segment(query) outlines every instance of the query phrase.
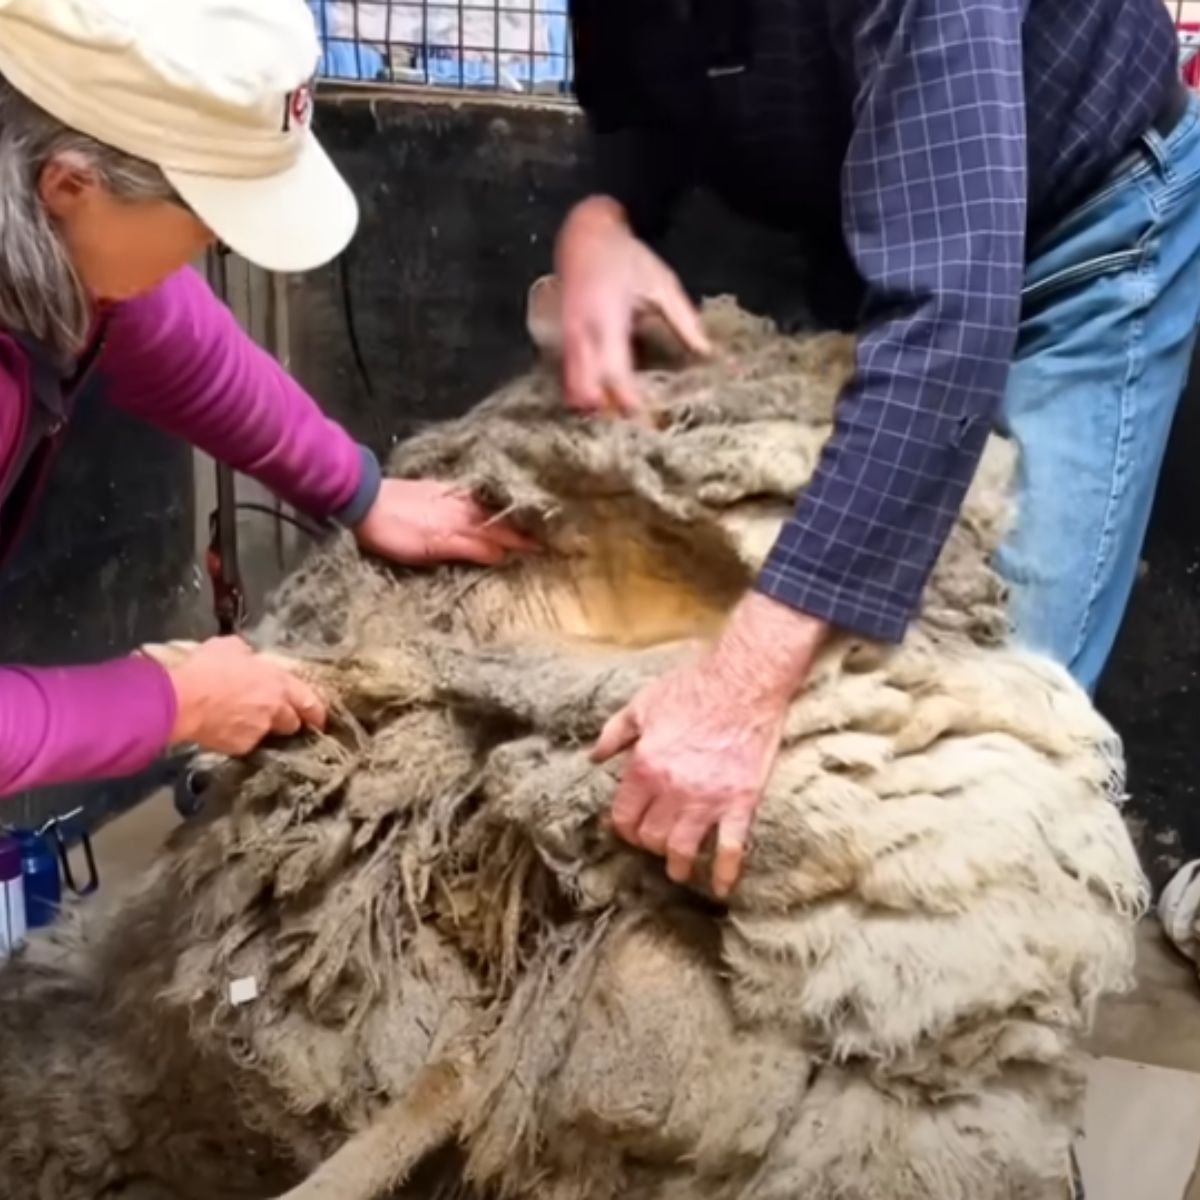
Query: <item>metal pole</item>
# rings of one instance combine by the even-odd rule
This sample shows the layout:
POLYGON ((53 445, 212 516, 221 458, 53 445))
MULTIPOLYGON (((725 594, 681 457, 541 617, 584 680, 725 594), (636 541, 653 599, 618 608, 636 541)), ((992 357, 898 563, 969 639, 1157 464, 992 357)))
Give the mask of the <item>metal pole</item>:
MULTIPOLYGON (((208 566, 214 593, 214 611, 220 634, 228 636, 241 626, 244 615, 244 592, 240 571, 237 522, 236 480, 233 470, 225 464, 218 462, 215 467, 216 481, 216 507, 210 519, 210 541, 208 551, 208 566)), ((227 250, 220 246, 213 254, 212 285, 222 302, 228 302, 227 250)))

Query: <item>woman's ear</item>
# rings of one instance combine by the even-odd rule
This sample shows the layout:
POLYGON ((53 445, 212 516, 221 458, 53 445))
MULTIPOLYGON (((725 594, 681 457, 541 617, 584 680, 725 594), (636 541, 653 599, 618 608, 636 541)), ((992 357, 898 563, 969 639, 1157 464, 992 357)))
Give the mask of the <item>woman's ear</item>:
POLYGON ((97 184, 94 172, 87 165, 74 160, 72 156, 64 155, 51 159, 42 167, 37 183, 39 197, 50 216, 56 219, 69 217, 88 201, 97 184))

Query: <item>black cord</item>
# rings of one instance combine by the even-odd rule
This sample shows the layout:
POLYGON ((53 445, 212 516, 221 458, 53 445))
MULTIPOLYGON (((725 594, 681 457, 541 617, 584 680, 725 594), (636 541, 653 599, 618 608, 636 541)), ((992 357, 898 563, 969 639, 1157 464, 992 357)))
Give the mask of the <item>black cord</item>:
POLYGON ((352 251, 348 248, 337 260, 336 265, 342 298, 343 313, 345 318, 348 336, 354 360, 368 399, 374 400, 373 388, 358 336, 349 271, 349 259, 352 251))
POLYGON ((314 540, 319 540, 327 531, 320 526, 303 518, 296 517, 284 512, 259 503, 246 501, 236 503, 235 511, 248 511, 265 515, 286 523, 290 525, 314 540))

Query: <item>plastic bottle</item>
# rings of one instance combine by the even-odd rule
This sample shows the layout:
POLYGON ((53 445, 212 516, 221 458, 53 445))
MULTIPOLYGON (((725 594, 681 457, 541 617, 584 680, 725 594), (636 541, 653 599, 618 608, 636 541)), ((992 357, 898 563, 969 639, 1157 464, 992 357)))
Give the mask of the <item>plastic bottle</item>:
POLYGON ((5 835, 0 835, 0 957, 7 956, 24 939, 26 931, 26 915, 21 846, 16 840, 5 835))
POLYGON ((34 830, 17 830, 14 834, 22 852, 26 917, 27 928, 31 930, 51 925, 55 920, 62 903, 62 892, 59 857, 48 833, 34 830))

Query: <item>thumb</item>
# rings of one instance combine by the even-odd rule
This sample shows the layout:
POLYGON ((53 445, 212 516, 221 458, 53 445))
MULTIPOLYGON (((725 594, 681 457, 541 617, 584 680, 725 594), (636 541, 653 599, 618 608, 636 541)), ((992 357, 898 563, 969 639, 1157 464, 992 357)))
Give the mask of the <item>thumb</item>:
POLYGON ((591 753, 591 757, 594 762, 603 763, 636 742, 640 734, 640 729, 632 703, 619 711, 607 721, 591 753))

